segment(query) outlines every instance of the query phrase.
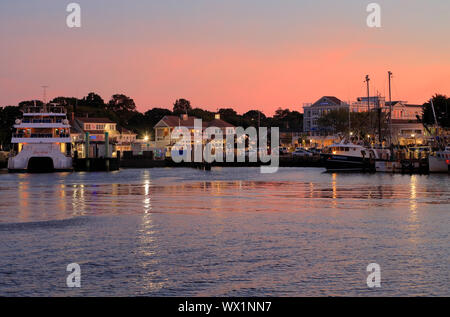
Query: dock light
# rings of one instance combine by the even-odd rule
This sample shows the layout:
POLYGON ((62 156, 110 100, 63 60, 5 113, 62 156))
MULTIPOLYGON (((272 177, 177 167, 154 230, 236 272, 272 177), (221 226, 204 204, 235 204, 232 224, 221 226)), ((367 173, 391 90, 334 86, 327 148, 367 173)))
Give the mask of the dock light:
POLYGON ((414 138, 415 136, 415 134, 411 134, 411 137, 414 138))
POLYGON ((353 136, 353 132, 350 132, 350 136, 353 136))
POLYGON ((144 136, 144 141, 148 141, 149 140, 149 136, 147 135, 144 136))
POLYGON ((371 137, 369 133, 367 136, 369 139, 371 137))

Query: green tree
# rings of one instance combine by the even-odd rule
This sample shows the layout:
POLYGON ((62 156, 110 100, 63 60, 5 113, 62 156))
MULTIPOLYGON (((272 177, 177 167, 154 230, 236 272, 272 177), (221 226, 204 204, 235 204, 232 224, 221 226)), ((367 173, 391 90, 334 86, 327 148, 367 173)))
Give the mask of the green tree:
MULTIPOLYGON (((106 105, 104 101, 101 96, 93 92, 92 92, 82 99, 81 104, 84 106, 92 107, 94 108, 105 109, 106 107, 106 105)), ((123 95, 116 95, 114 96, 119 96, 129 98, 123 95)))
POLYGON ((7 106, 0 109, 0 143, 3 148, 9 147, 11 141, 12 133, 14 129, 13 126, 16 119, 21 117, 22 113, 19 107, 13 106, 7 106))
POLYGON ((191 116, 193 116, 199 118, 200 118, 204 121, 210 121, 214 119, 215 113, 207 110, 204 110, 200 108, 194 108, 187 113, 191 116))
POLYGON ((330 132, 335 133, 347 133, 349 126, 349 114, 348 109, 340 109, 332 110, 322 115, 318 120, 318 125, 321 130, 330 132))
POLYGON ((252 126, 257 127, 259 121, 260 126, 265 126, 267 118, 265 114, 262 112, 258 110, 251 110, 245 113, 244 113, 242 117, 244 124, 245 127, 252 126))
MULTIPOLYGON (((450 98, 444 95, 436 94, 432 98, 436 116, 437 121, 440 127, 446 128, 450 128, 450 118, 449 114, 450 98)), ((431 102, 423 104, 423 117, 422 115, 423 122, 429 125, 434 125, 435 121, 433 111, 431 106, 431 102)))
POLYGON ((149 110, 144 114, 146 123, 152 127, 158 123, 164 116, 171 115, 172 113, 170 110, 162 108, 154 108, 150 110, 149 110))
POLYGON ((173 113, 176 115, 187 113, 192 109, 190 101, 185 99, 177 99, 173 106, 173 113))
POLYGON ((242 116, 238 115, 236 111, 234 109, 230 108, 221 108, 223 109, 219 109, 218 113, 220 114, 222 120, 223 120, 236 126, 242 126, 242 116))
POLYGON ((32 107, 34 106, 39 107, 43 106, 43 102, 40 100, 31 100, 29 101, 23 101, 19 102, 18 106, 20 109, 24 109, 26 107, 32 107))

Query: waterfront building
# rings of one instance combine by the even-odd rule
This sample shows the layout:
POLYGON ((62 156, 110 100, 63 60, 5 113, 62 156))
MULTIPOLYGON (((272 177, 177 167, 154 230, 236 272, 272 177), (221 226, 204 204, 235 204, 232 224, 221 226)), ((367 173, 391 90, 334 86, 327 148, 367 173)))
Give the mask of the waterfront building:
POLYGON ((13 146, 12 156, 8 161, 8 170, 13 171, 64 171, 72 169, 70 125, 67 119, 66 109, 64 107, 52 104, 45 104, 41 107, 33 106, 26 107, 22 110, 23 114, 23 118, 17 118, 13 127, 17 130, 12 136, 11 142, 13 146))
POLYGON ((318 123, 318 119, 323 115, 330 111, 344 108, 348 110, 348 104, 342 101, 338 98, 333 96, 324 96, 318 100, 310 106, 303 106, 304 114, 303 130, 310 135, 319 135, 322 133, 319 128, 318 123))
POLYGON ((74 149, 77 153, 77 157, 83 158, 87 158, 86 147, 86 138, 89 138, 89 150, 88 157, 116 157, 118 152, 122 153, 132 151, 132 146, 136 141, 137 134, 124 128, 119 126, 114 122, 108 118, 74 117, 72 119, 72 142, 74 145, 74 149), (108 139, 108 145, 106 148, 106 136, 108 139), (108 153, 106 156, 106 149, 108 149, 108 153))
POLYGON ((424 128, 417 118, 422 116, 423 107, 419 105, 410 104, 406 101, 397 101, 387 102, 383 96, 360 97, 354 102, 348 103, 342 102, 339 98, 327 96, 325 96, 316 101, 313 105, 304 106, 304 132, 308 134, 308 142, 311 144, 324 145, 330 143, 331 140, 337 139, 337 135, 332 138, 326 138, 336 132, 325 129, 320 129, 318 125, 318 119, 323 115, 330 111, 340 109, 350 109, 351 112, 366 112, 370 109, 371 111, 380 108, 383 113, 389 113, 392 104, 392 141, 396 144, 401 144, 422 143, 428 137, 424 128))
MULTIPOLYGON (((194 138, 195 126, 195 120, 200 118, 193 117, 186 114, 178 116, 169 115, 162 118, 154 127, 155 135, 155 147, 162 150, 169 156, 171 149, 179 140, 172 138, 172 132, 176 129, 182 127, 187 128, 191 133, 191 146, 194 138)), ((231 124, 221 119, 220 114, 216 114, 214 120, 208 122, 202 121, 202 134, 206 128, 214 127, 221 131, 223 135, 223 142, 225 142, 225 137, 227 133, 234 134, 235 132, 235 127, 231 124)), ((212 140, 203 140, 203 143, 208 142, 212 140)))

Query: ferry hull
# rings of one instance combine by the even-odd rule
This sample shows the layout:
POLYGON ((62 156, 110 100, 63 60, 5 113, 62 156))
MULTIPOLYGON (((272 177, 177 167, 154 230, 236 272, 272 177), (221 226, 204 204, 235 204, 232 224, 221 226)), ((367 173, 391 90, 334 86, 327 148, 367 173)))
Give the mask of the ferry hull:
POLYGON ((8 163, 8 168, 9 172, 31 172, 42 173, 51 172, 72 171, 72 158, 66 156, 61 152, 58 144, 24 144, 22 151, 13 157, 9 158, 8 163))

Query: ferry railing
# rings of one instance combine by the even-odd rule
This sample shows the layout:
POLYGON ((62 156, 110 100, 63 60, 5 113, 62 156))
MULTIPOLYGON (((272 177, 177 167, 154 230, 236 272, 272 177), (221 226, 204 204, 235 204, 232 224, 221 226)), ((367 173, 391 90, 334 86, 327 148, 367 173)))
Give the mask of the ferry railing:
POLYGON ((55 135, 51 134, 37 134, 35 133, 31 134, 27 134, 13 133, 13 137, 16 138, 69 138, 71 134, 67 134, 63 133, 55 135))

